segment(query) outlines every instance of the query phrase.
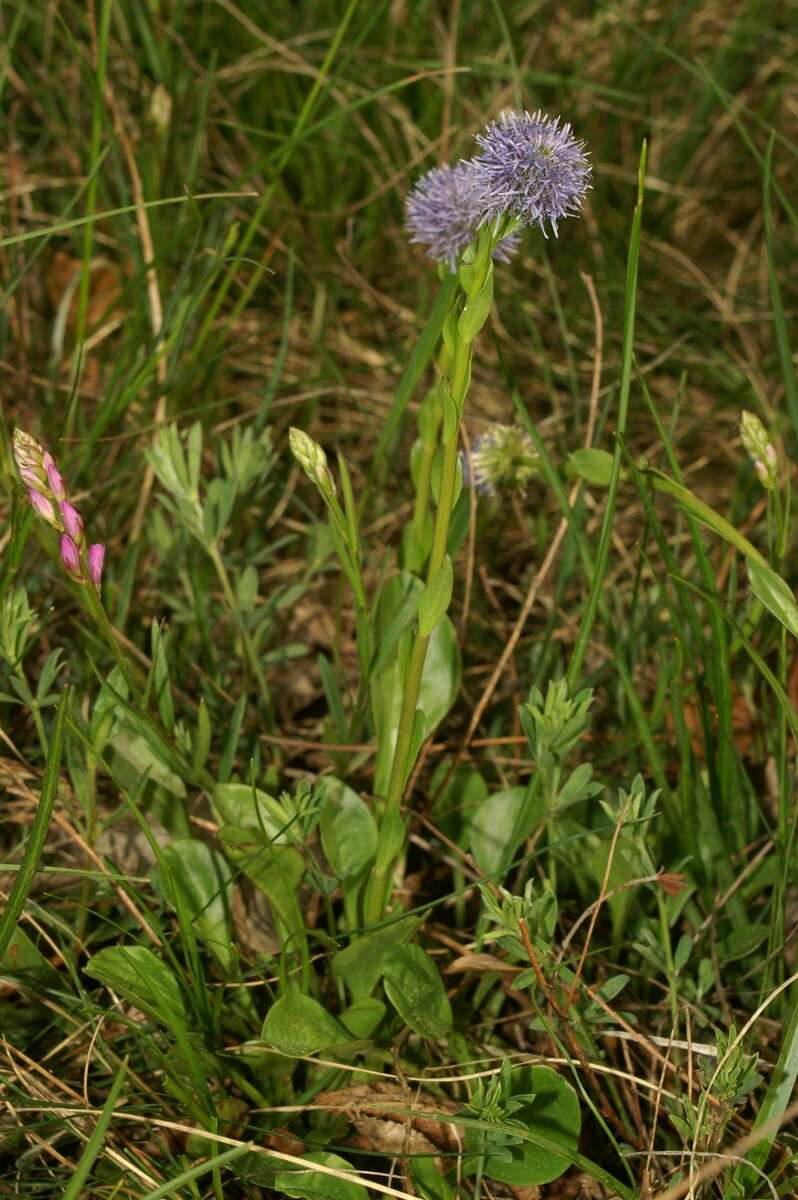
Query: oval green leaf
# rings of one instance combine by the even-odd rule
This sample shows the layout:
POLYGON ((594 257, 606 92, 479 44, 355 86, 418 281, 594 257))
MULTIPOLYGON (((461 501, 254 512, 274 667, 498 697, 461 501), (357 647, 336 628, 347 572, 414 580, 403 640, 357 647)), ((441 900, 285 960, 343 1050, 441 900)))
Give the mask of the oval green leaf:
POLYGON ((295 985, 289 987, 284 995, 273 1004, 265 1019, 262 1030, 262 1039, 280 1052, 290 1057, 301 1057, 313 1054, 334 1045, 340 1045, 350 1040, 346 1031, 314 998, 301 994, 295 985))
POLYGON ((279 1170, 275 1176, 274 1187, 277 1193, 290 1197, 297 1197, 301 1200, 369 1200, 366 1188, 355 1180, 356 1173, 352 1165, 339 1156, 328 1151, 313 1151, 302 1155, 303 1161, 308 1164, 316 1163, 348 1173, 354 1178, 346 1179, 309 1169, 289 1170, 279 1170))
POLYGON ((230 909, 231 887, 231 868, 223 856, 205 843, 193 838, 177 838, 161 850, 163 866, 159 863, 152 872, 152 883, 167 904, 177 912, 182 909, 191 921, 196 933, 223 967, 230 967, 234 957, 232 946, 230 909))
POLYGON ((451 1007, 438 968, 427 954, 417 945, 395 945, 385 955, 382 966, 383 980, 387 996, 399 1014, 411 1029, 422 1036, 434 1040, 445 1037, 452 1027, 452 1016, 451 1007))
POLYGON ((178 984, 170 968, 148 948, 139 946, 116 946, 102 949, 90 958, 84 969, 87 974, 112 990, 159 1023, 175 1032, 182 1033, 186 1027, 186 1013, 178 984))
POLYGON ((377 830, 375 821, 369 809, 360 796, 338 779, 326 777, 318 785, 323 798, 320 815, 320 836, 325 855, 339 881, 359 875, 375 857, 377 848, 377 830))

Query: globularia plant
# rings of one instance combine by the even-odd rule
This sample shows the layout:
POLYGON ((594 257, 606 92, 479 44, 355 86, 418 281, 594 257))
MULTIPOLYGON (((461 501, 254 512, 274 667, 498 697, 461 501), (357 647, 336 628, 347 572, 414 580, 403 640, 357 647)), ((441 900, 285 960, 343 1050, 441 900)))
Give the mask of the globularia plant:
MULTIPOLYGON (((406 223, 410 240, 423 246, 430 258, 457 275, 457 289, 443 328, 436 386, 422 406, 423 430, 431 451, 415 486, 425 489, 403 544, 419 574, 424 567, 424 585, 418 596, 410 649, 401 679, 401 705, 381 813, 376 860, 365 891, 363 915, 367 922, 380 921, 386 909, 394 865, 404 849, 405 831, 400 809, 405 787, 424 738, 425 718, 418 702, 432 634, 448 612, 453 586, 453 567, 448 551, 451 517, 463 483, 463 466, 459 451, 460 431, 469 389, 474 344, 491 311, 494 289, 494 261, 508 259, 518 247, 523 227, 534 226, 557 233, 559 221, 580 211, 592 174, 584 144, 574 137, 570 125, 537 113, 504 112, 476 138, 480 153, 467 161, 433 168, 417 182, 406 201, 406 223), (426 545, 424 518, 428 507, 427 489, 435 506, 431 537, 426 545)), ((490 489, 507 466, 525 483, 537 466, 532 446, 498 432, 477 446, 471 469, 474 482, 490 489)), ((338 550, 345 549, 344 568, 354 583, 360 624, 363 612, 361 578, 351 540, 357 536, 353 520, 342 511, 331 511, 338 550)), ((312 470, 313 453, 306 437, 293 431, 291 449, 329 503, 329 488, 312 470)))

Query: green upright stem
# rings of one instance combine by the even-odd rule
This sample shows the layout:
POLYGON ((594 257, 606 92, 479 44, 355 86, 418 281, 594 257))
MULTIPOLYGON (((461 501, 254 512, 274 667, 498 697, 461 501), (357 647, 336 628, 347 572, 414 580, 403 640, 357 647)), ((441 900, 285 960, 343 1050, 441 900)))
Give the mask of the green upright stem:
MULTIPOLYGON (((386 809, 399 808, 408 771, 412 765, 409 761, 413 729, 429 639, 417 629, 404 683, 402 707, 386 801, 386 809)), ((426 578, 428 586, 440 569, 446 555, 457 475, 459 419, 452 436, 441 443, 441 469, 432 545, 426 578)), ((451 391, 459 413, 461 413, 468 382, 471 351, 470 344, 459 339, 455 349, 451 385, 451 391)))
MULTIPOLYGON (((455 349, 450 382, 450 390, 457 409, 458 419, 448 439, 441 441, 441 467, 432 545, 426 576, 428 586, 440 570, 447 552, 448 539, 457 478, 459 426, 470 375, 471 343, 458 338, 455 349)), ((383 818, 383 826, 389 829, 391 820, 398 818, 406 780, 412 766, 412 741, 420 689, 430 636, 424 634, 417 628, 404 680, 402 704, 383 818)), ((365 902, 365 917, 367 922, 378 922, 385 910, 393 862, 380 866, 375 864, 365 902)), ((444 435, 448 432, 444 423, 444 435)))

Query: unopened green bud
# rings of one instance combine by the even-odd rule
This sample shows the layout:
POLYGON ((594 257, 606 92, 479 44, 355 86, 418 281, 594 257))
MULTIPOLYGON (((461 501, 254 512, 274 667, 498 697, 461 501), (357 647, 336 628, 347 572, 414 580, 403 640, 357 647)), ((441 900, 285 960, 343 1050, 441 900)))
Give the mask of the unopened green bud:
POLYGON ((335 494, 335 486, 333 477, 328 467, 325 453, 321 446, 300 429, 293 427, 289 431, 289 443, 291 451, 295 459, 312 482, 324 493, 335 494))
POLYGON ((754 468, 761 483, 768 490, 773 490, 778 484, 778 459, 776 451, 761 420, 755 414, 744 410, 740 424, 740 435, 743 446, 752 461, 754 468))

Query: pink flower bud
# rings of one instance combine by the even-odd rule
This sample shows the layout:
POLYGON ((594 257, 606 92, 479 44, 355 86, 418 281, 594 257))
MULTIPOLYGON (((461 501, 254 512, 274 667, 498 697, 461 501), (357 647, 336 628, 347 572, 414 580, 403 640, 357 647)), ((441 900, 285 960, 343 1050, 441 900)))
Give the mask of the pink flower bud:
POLYGON ((89 547, 88 554, 88 566, 90 578, 96 587, 100 587, 101 580, 106 549, 103 544, 93 544, 89 547))
POLYGON ((65 530, 70 537, 75 543, 80 544, 83 538, 83 523, 79 513, 69 501, 61 501, 60 508, 65 530))
POLYGON ((769 472, 765 463, 760 460, 756 460, 754 463, 755 470, 758 477, 763 484, 767 483, 769 480, 769 472))
POLYGON ((60 540, 60 552, 62 563, 69 574, 76 580, 81 580, 82 576, 79 550, 75 543, 69 535, 63 534, 60 540))
POLYGON ((53 457, 49 452, 45 452, 43 456, 43 464, 47 476, 47 480, 51 491, 55 499, 59 501, 65 500, 67 493, 62 477, 55 464, 53 457))
POLYGON ((34 488, 29 489, 30 502, 35 510, 40 516, 51 524, 56 526, 58 524, 52 504, 43 494, 34 488))
POLYGON ((42 486, 42 482, 41 478, 37 472, 29 467, 20 467, 19 472, 22 480, 28 487, 36 489, 42 486))

